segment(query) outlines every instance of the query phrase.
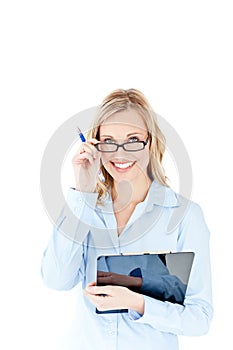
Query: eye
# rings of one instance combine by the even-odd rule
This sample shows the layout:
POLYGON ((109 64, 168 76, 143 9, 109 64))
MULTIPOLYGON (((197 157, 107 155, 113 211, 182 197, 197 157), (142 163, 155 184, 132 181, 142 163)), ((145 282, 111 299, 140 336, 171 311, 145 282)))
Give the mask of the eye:
POLYGON ((139 138, 135 136, 129 138, 129 142, 138 142, 139 140, 139 138))
POLYGON ((106 138, 102 141, 105 143, 114 143, 114 140, 110 138, 106 138))

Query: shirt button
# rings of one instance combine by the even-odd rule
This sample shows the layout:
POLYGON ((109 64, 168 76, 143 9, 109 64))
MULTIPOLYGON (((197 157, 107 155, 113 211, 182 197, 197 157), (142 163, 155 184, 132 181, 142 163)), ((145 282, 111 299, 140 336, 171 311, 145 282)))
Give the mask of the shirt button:
POLYGON ((109 331, 109 335, 113 336, 117 334, 116 333, 115 331, 109 331))
POLYGON ((80 212, 81 208, 79 207, 75 207, 75 211, 76 213, 80 212))

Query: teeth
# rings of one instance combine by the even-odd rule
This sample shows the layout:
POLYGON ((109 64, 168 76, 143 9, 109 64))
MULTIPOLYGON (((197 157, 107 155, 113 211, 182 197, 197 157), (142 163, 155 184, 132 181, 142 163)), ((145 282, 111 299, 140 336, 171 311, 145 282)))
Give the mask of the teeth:
POLYGON ((125 169, 133 165, 133 162, 128 162, 130 163, 114 163, 114 166, 118 168, 125 169))

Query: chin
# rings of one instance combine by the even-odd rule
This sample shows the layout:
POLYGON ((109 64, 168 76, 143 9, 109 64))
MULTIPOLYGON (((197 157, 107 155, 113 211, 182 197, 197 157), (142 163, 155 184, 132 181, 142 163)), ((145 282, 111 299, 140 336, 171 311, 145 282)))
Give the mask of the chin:
POLYGON ((134 182, 136 180, 138 181, 141 177, 141 179, 144 178, 144 179, 148 178, 147 172, 145 173, 141 171, 131 171, 133 172, 117 173, 113 172, 110 174, 112 177, 114 181, 119 182, 123 181, 134 182))

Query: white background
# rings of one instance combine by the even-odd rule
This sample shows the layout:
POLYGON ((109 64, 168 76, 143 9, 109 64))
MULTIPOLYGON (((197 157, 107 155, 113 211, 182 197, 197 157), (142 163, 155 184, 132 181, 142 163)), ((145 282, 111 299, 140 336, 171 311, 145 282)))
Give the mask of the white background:
POLYGON ((231 343, 231 328, 228 317, 232 315, 232 260, 230 256, 232 248, 232 176, 230 151, 232 147, 232 129, 230 125, 233 113, 232 98, 233 64, 232 38, 233 28, 231 1, 222 0, 170 1, 105 0, 94 1, 10 0, 1 2, 0 9, 1 61, 0 90, 1 106, 1 251, 0 255, 1 277, 1 335, 2 349, 57 349, 70 322, 75 301, 75 290, 68 292, 58 292, 47 289, 41 281, 40 272, 41 257, 52 230, 51 223, 44 210, 40 195, 40 163, 46 145, 53 133, 64 121, 80 111, 98 105, 106 94, 117 88, 137 88, 146 95, 154 109, 172 125, 183 140, 191 158, 194 178, 193 197, 202 207, 209 227, 212 233, 211 244, 215 314, 209 334, 198 338, 180 337, 180 350, 219 348, 231 343))

